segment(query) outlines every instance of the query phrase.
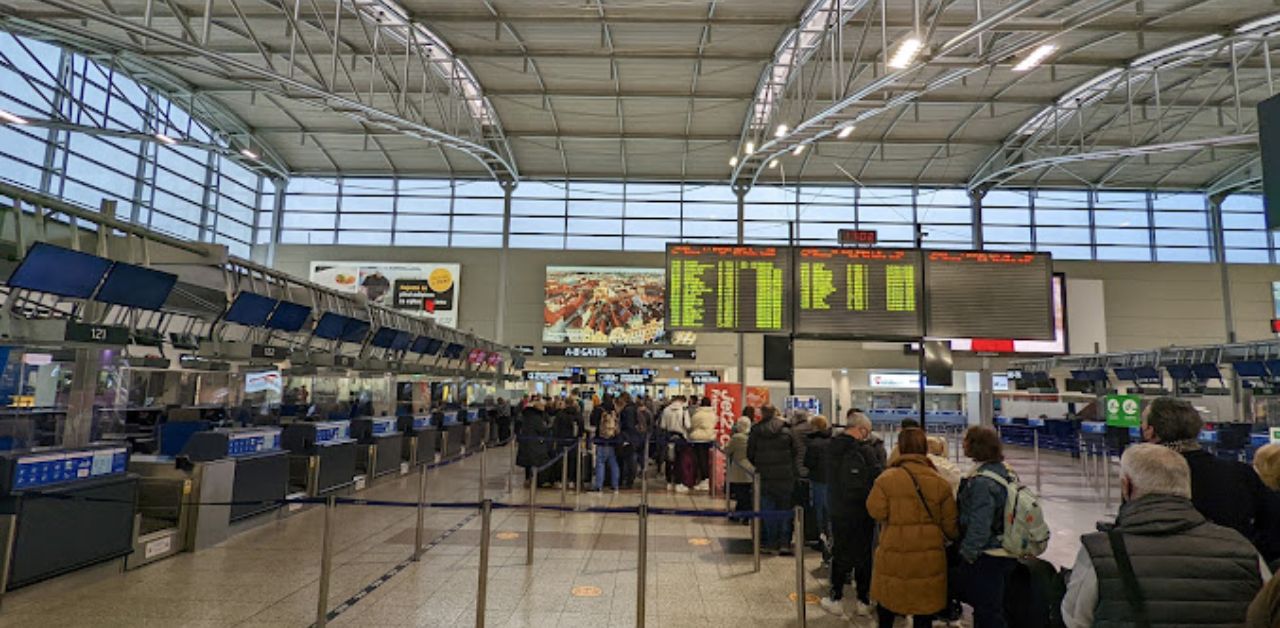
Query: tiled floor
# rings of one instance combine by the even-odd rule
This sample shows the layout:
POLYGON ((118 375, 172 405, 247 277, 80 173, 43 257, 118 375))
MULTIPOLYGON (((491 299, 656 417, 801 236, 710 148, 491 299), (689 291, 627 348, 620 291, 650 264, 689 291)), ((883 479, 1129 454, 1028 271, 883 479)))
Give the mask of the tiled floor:
MULTIPOLYGON (((313 509, 269 522, 207 551, 180 555, 121 575, 115 566, 98 567, 13 592, 4 598, 0 626, 307 626, 315 619, 323 512, 313 509)), ((522 509, 494 509, 485 619, 488 626, 635 626, 637 598, 637 518, 635 514, 539 513, 536 519, 536 547, 533 566, 525 565, 527 517, 522 509), (576 587, 595 587, 594 595, 573 595, 576 587)), ((651 516, 648 523, 647 621, 652 626, 795 626, 796 607, 789 599, 797 575, 794 558, 763 557, 761 573, 753 573, 751 555, 726 554, 724 540, 749 538, 749 528, 716 518, 651 516)), ((347 607, 330 623, 334 626, 454 626, 474 624, 479 558, 480 520, 473 510, 429 509, 426 516, 427 540, 441 538, 417 563, 413 562, 347 607)), ((329 609, 338 608, 411 555, 415 509, 341 506, 334 518, 334 554, 329 609)), ((1063 565, 1074 559, 1080 532, 1089 531, 1104 512, 1097 493, 1084 482, 1080 465, 1063 456, 1044 455, 1041 466, 1046 509, 1055 534, 1046 558, 1063 565)), ((433 471, 428 489, 431 501, 473 501, 477 498, 478 458, 433 471)), ((503 502, 523 503, 527 496, 517 480, 514 495, 505 494, 509 451, 500 449, 488 453, 488 496, 503 502)), ((649 495, 652 507, 722 509, 724 500, 659 490, 649 495)), ((385 480, 358 495, 369 499, 414 500, 416 477, 385 480)), ((567 503, 584 507, 638 505, 639 492, 584 494, 579 502, 571 490, 567 503)), ((806 607, 809 626, 851 625, 811 604, 806 607)), ((807 552, 805 591, 820 596, 826 582, 813 576, 819 557, 807 552)), ((1027 452, 1013 451, 1010 458, 1027 483, 1034 485, 1034 466, 1027 452)), ((559 490, 540 490, 539 503, 560 504, 559 490)))

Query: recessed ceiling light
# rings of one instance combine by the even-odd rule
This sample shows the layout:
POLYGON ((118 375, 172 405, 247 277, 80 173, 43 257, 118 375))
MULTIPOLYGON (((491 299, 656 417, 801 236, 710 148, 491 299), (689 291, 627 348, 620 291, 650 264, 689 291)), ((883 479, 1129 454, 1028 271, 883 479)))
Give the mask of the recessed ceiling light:
POLYGON ((736 156, 732 156, 729 161, 729 165, 732 167, 736 167, 738 163, 738 157, 736 156))
POLYGON ((771 169, 775 168, 779 165, 779 161, 776 159, 774 159, 770 161, 769 166, 771 169))
POLYGON ((787 124, 779 124, 775 131, 775 137, 782 137, 786 135, 789 130, 787 124))
POLYGON ((755 152, 755 145, 753 141, 748 141, 745 145, 745 154, 749 155, 755 152))
POLYGON ((917 56, 923 47, 923 41, 917 36, 911 36, 901 42, 888 63, 888 67, 895 69, 904 69, 908 67, 915 61, 917 56))
POLYGON ((240 153, 244 156, 250 159, 256 160, 260 158, 259 154, 248 147, 241 149, 240 153))
POLYGON ((1050 44, 1043 44, 1031 52, 1021 61, 1013 67, 1013 71, 1018 72, 1026 72, 1040 65, 1057 50, 1057 46, 1050 44))
POLYGON ((157 133, 153 136, 159 141, 168 145, 174 145, 178 143, 176 139, 173 138, 162 133, 157 133))
POLYGON ((852 124, 848 124, 841 128, 837 135, 838 139, 845 139, 849 137, 853 132, 855 130, 855 126, 852 124))
POLYGON ((792 156, 800 156, 804 152, 806 148, 806 144, 800 144, 795 147, 792 152, 792 156))

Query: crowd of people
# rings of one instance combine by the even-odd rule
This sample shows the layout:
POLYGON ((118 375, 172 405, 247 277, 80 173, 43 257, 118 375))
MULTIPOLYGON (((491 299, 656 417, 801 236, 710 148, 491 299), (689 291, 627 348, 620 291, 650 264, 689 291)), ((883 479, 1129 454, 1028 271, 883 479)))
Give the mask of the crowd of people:
MULTIPOLYGON (((820 606, 842 616, 875 617, 882 628, 907 615, 914 626, 932 626, 934 620, 957 622, 968 605, 976 628, 1036 626, 1215 626, 1280 627, 1280 580, 1270 577, 1280 558, 1280 444, 1259 449, 1253 465, 1219 458, 1199 447, 1200 415, 1188 401, 1162 397, 1147 404, 1142 421, 1143 443, 1127 446, 1120 459, 1121 506, 1116 519, 1081 537, 1079 554, 1070 570, 1057 571, 1035 558, 1048 544, 1048 529, 1034 497, 1005 462, 1000 434, 990 426, 969 427, 961 443, 970 468, 963 471, 949 458, 945 439, 928 436, 916 421, 905 419, 891 452, 864 413, 851 409, 838 427, 823 416, 798 411, 785 418, 773 405, 744 409, 723 449, 734 513, 753 511, 753 481, 759 480, 761 511, 783 511, 803 505, 809 530, 792 530, 792 517, 761 519, 761 547, 764 554, 792 555, 795 541, 810 543, 821 554, 830 587, 820 606)), ((678 397, 661 405, 625 394, 600 398, 527 398, 515 414, 519 464, 525 467, 530 482, 556 482, 560 472, 537 478, 535 471, 584 434, 594 450, 593 489, 630 487, 652 463, 672 490, 706 490, 717 420, 709 399, 678 397)), ((750 517, 730 515, 730 520, 746 524, 750 517)))

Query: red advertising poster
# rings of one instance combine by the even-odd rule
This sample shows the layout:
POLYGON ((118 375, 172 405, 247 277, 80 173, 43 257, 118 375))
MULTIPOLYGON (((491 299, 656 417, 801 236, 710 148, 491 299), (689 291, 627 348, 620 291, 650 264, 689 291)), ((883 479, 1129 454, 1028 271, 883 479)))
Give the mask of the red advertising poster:
POLYGON ((712 406, 717 415, 717 424, 716 431, 718 444, 723 447, 729 440, 732 434, 733 426, 741 415, 742 407, 742 402, 740 398, 740 385, 735 383, 714 383, 705 385, 704 395, 712 400, 712 406))
POLYGON ((758 386, 747 386, 746 405, 756 409, 756 414, 757 420, 760 416, 759 410, 765 405, 770 404, 770 396, 768 387, 758 386))

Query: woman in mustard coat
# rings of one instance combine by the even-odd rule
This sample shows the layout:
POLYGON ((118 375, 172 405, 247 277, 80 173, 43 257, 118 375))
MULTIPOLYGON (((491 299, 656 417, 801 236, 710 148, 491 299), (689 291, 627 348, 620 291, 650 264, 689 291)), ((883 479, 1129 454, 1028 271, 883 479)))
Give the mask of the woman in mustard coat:
POLYGON ((927 436, 920 428, 902 431, 900 438, 900 454, 879 477, 872 488, 867 504, 868 513, 881 524, 880 542, 876 550, 872 579, 871 597, 879 603, 878 614, 880 628, 892 628, 897 616, 912 615, 915 628, 932 626, 932 615, 944 611, 947 601, 947 564, 945 544, 959 537, 957 505, 947 481, 940 476, 928 458, 927 436))

